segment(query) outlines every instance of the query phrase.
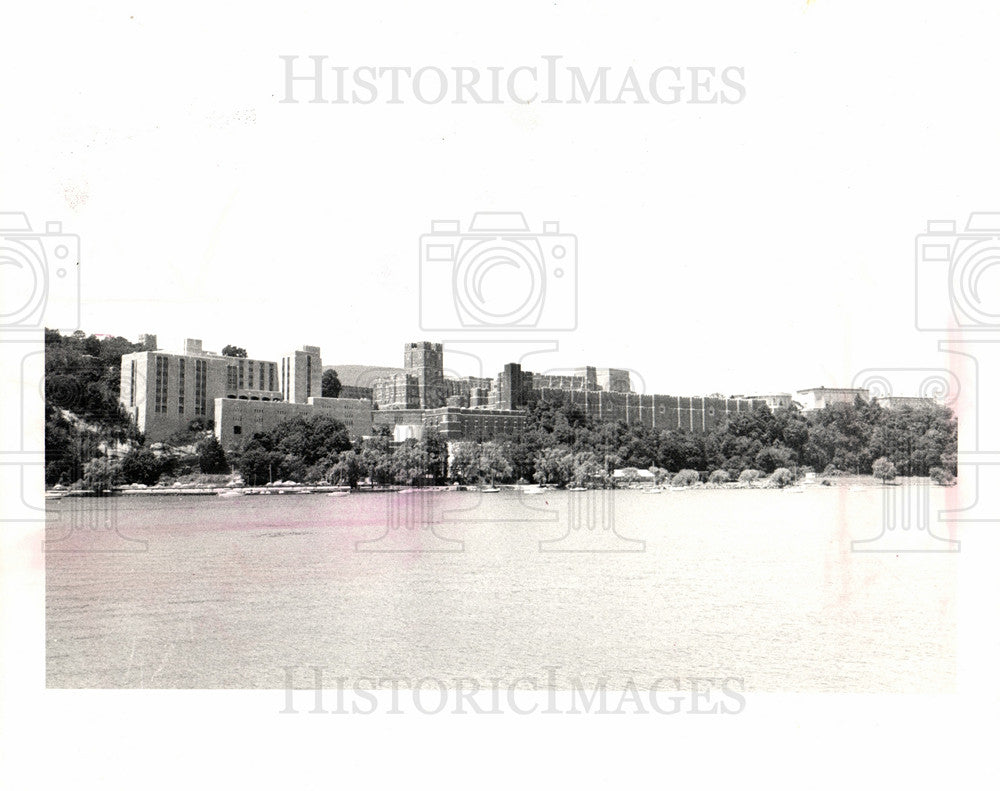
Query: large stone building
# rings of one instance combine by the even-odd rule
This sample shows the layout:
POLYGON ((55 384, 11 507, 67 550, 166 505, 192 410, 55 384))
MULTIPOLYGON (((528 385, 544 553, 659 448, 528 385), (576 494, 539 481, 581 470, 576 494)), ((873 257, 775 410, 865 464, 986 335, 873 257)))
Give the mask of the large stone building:
POLYGON ((372 428, 372 413, 370 401, 342 398, 330 398, 310 396, 305 404, 283 401, 258 402, 225 398, 216 398, 214 406, 215 418, 214 431, 221 444, 227 449, 240 444, 257 433, 268 431, 286 419, 298 416, 305 418, 318 414, 326 415, 343 423, 352 439, 370 435, 372 428))
MULTIPOLYGON (((152 441, 162 441, 178 431, 185 431, 196 418, 205 423, 216 420, 215 406, 218 399, 265 403, 288 401, 305 405, 310 397, 320 395, 322 370, 319 347, 306 346, 283 359, 280 371, 275 361, 224 356, 204 350, 199 339, 185 339, 182 353, 172 353, 157 349, 122 355, 120 401, 139 429, 152 441)), ((155 336, 145 335, 144 344, 155 343, 155 336)))
MULTIPOLYGON (((478 377, 444 378, 443 345, 424 342, 404 344, 404 371, 373 379, 370 400, 363 398, 322 398, 322 361, 319 347, 307 345, 276 362, 223 356, 202 350, 201 341, 188 339, 181 354, 155 350, 135 352, 122 357, 121 402, 150 440, 159 441, 187 428, 193 419, 215 422, 216 435, 228 447, 291 416, 324 413, 343 421, 353 437, 370 433, 373 423, 411 434, 433 425, 447 439, 487 440, 513 437, 524 428, 527 407, 540 399, 574 404, 595 421, 619 421, 658 430, 678 428, 696 432, 709 431, 731 415, 748 411, 765 402, 759 398, 685 397, 633 393, 628 370, 588 366, 543 374, 524 370, 518 363, 507 363, 494 379, 478 377)), ((825 394, 844 392, 819 388, 825 394)))
POLYGON ((870 399, 869 389, 861 388, 835 388, 819 387, 797 391, 798 400, 804 411, 811 411, 824 408, 837 403, 853 404, 857 397, 867 403, 870 399))
POLYGON ((435 427, 444 439, 451 441, 467 440, 484 441, 516 437, 524 428, 525 413, 522 409, 512 411, 455 407, 443 407, 431 410, 410 409, 406 410, 379 410, 372 413, 373 425, 390 427, 397 438, 403 436, 421 436, 423 428, 435 427))

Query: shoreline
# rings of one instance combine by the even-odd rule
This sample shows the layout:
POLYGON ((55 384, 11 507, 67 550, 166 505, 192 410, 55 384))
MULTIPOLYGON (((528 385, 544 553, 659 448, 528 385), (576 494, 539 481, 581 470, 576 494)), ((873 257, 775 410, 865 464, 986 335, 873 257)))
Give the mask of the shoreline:
MULTIPOLYGON (((44 490, 46 500, 70 498, 166 496, 213 496, 231 498, 246 496, 317 495, 341 496, 363 494, 430 492, 483 492, 482 487, 456 484, 420 487, 407 487, 402 485, 352 488, 343 485, 286 483, 279 485, 251 486, 220 486, 211 484, 172 486, 139 486, 119 487, 101 492, 80 489, 64 490, 53 488, 44 490)), ((614 487, 588 487, 580 489, 532 484, 497 484, 498 493, 515 492, 535 495, 551 492, 610 491, 626 491, 653 494, 663 493, 739 490, 763 490, 800 492, 812 489, 846 489, 855 491, 912 485, 938 486, 929 476, 915 476, 883 482, 870 476, 840 476, 797 482, 784 487, 771 486, 764 483, 749 483, 729 482, 722 484, 700 483, 688 486, 678 486, 643 484, 614 487)))

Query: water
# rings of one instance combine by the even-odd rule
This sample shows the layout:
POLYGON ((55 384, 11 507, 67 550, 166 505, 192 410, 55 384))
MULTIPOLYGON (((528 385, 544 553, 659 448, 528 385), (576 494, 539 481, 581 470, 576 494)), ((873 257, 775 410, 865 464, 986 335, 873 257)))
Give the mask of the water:
MULTIPOLYGON (((559 680, 609 678, 609 686, 631 677, 641 687, 660 677, 741 677, 748 691, 954 691, 956 554, 851 553, 851 540, 877 536, 882 522, 882 491, 822 487, 799 493, 767 490, 585 493, 549 492, 536 496, 467 493, 261 496, 236 498, 164 496, 50 500, 46 561, 47 681, 49 687, 282 688, 287 666, 323 665, 327 678, 541 678, 555 665, 559 680), (585 545, 591 549, 630 551, 564 552, 585 545)), ((932 513, 945 506, 943 489, 930 489, 932 513)))

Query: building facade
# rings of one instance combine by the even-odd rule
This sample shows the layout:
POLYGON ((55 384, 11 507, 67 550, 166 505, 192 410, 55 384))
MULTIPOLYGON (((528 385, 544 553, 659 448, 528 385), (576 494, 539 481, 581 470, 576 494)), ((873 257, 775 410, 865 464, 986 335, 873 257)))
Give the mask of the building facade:
POLYGON ((404 368, 407 374, 413 376, 416 381, 419 409, 435 409, 444 405, 445 400, 443 356, 443 345, 439 343, 421 342, 411 342, 404 345, 404 368))
POLYGON ((797 391, 797 401, 802 405, 803 411, 812 411, 839 403, 854 404, 856 397, 865 402, 870 401, 870 392, 864 388, 835 388, 819 387, 797 391))
POLYGON ((874 399, 881 407, 888 409, 895 409, 906 407, 917 409, 930 407, 938 404, 936 399, 929 397, 907 396, 882 396, 874 399))
POLYGON ((372 412, 370 402, 358 399, 314 397, 309 398, 305 404, 283 401, 255 402, 244 400, 224 398, 217 398, 214 405, 215 420, 214 431, 220 443, 227 449, 237 446, 257 433, 269 431, 286 419, 299 416, 305 418, 320 414, 336 419, 344 424, 352 440, 372 433, 372 412))
POLYGON ((280 375, 287 371, 274 361, 224 356, 205 351, 199 339, 185 339, 182 354, 159 350, 141 351, 123 355, 120 384, 120 402, 138 428, 152 441, 161 441, 178 432, 185 431, 196 418, 205 424, 216 419, 215 406, 218 399, 267 403, 285 401, 284 388, 289 385, 289 394, 306 400, 305 392, 320 395, 321 366, 318 347, 307 347, 293 354, 292 377, 287 380, 280 375), (294 386, 296 376, 300 384, 294 386))

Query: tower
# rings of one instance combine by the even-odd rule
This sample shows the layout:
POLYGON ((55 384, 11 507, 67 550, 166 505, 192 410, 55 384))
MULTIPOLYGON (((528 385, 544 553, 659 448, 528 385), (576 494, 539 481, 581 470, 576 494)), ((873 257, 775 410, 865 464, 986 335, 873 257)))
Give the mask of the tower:
POLYGON ((439 343, 421 342, 411 342, 404 346, 404 367, 406 372, 417 379, 419 405, 421 409, 432 409, 444 406, 443 346, 439 343))
POLYGON ((307 345, 287 356, 282 358, 281 369, 281 390, 283 399, 290 402, 306 404, 309 397, 322 396, 322 365, 320 347, 307 345))

